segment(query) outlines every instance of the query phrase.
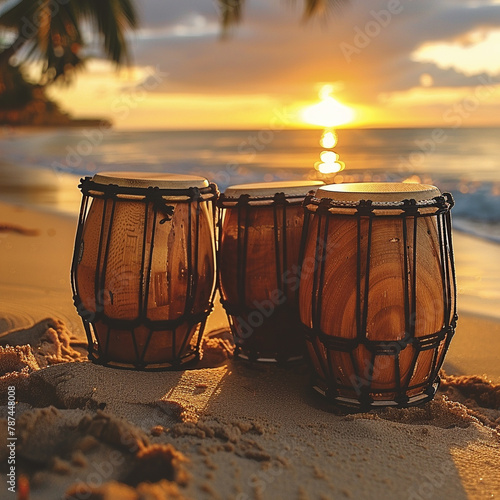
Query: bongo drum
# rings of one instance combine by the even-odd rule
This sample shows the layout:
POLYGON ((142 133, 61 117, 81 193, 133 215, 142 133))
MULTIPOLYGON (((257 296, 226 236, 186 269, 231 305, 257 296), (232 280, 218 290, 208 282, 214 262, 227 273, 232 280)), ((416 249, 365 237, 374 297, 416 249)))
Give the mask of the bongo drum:
POLYGON ((221 301, 227 313, 239 356, 250 360, 269 361, 288 361, 303 358, 305 350, 298 311, 297 297, 299 282, 299 253, 304 212, 302 204, 307 193, 324 184, 319 181, 290 181, 236 185, 228 187, 218 202, 220 209, 220 228, 218 261, 221 301))
POLYGON ((89 358, 98 364, 137 369, 160 369, 175 368, 198 359, 200 342, 207 317, 212 309, 215 284, 215 271, 214 218, 216 214, 215 200, 218 194, 216 186, 201 177, 174 174, 119 172, 109 172, 82 179, 80 186, 83 196, 77 231, 72 268, 72 282, 75 305, 83 321, 88 338, 89 358))
POLYGON ((449 193, 442 194, 435 186, 400 183, 356 183, 324 186, 303 201, 306 211, 303 236, 304 252, 300 288, 300 316, 306 332, 306 345, 316 373, 314 388, 336 403, 363 409, 381 406, 410 406, 432 399, 439 385, 439 371, 456 327, 456 291, 451 232, 451 209, 454 201, 449 193))

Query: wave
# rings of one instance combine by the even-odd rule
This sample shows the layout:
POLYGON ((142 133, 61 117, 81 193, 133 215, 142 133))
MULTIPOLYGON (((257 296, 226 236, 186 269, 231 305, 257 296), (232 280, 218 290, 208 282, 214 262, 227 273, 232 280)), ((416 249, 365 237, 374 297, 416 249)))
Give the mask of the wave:
MULTIPOLYGON (((10 172, 18 171, 16 183, 29 183, 32 177, 38 183, 52 184, 54 177, 66 178, 66 174, 81 177, 105 170, 144 170, 158 172, 188 173, 205 176, 217 184, 222 191, 229 185, 250 182, 310 179, 317 175, 312 165, 319 159, 318 131, 282 131, 271 143, 262 144, 251 154, 242 145, 248 145, 257 133, 251 131, 171 132, 133 132, 111 131, 99 141, 87 130, 52 130, 0 136, 1 162, 11 165, 10 172), (29 169, 37 169, 41 175, 28 174, 29 169)), ((416 164, 413 171, 398 168, 402 156, 410 156, 415 137, 425 136, 426 130, 405 130, 370 130, 344 131, 339 141, 341 158, 348 165, 338 178, 320 179, 329 182, 342 182, 374 181, 400 181, 412 176, 419 182, 435 184, 443 191, 451 191, 456 201, 453 214, 454 228, 500 243, 500 178, 497 166, 498 152, 498 129, 450 131, 447 147, 426 156, 427 163, 416 164)), ((6 188, 7 179, 2 173, 0 179, 6 188)))
POLYGON ((492 224, 475 220, 465 219, 458 217, 453 217, 453 229, 478 237, 485 239, 492 242, 500 244, 500 223, 492 224))
POLYGON ((500 190, 497 182, 471 183, 467 185, 460 181, 454 181, 455 186, 450 186, 450 181, 443 182, 452 194, 455 201, 455 205, 452 210, 453 222, 454 229, 479 237, 483 238, 496 243, 500 243, 500 190))

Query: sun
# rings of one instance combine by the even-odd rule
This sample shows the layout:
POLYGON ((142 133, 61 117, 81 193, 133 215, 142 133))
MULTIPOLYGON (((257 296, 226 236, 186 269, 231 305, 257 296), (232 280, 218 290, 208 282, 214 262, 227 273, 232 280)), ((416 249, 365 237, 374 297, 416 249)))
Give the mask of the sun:
POLYGON ((322 100, 318 103, 307 107, 301 112, 301 117, 303 121, 309 124, 329 128, 335 127, 352 122, 355 117, 354 110, 339 102, 330 95, 333 89, 331 85, 324 85, 318 94, 322 100))

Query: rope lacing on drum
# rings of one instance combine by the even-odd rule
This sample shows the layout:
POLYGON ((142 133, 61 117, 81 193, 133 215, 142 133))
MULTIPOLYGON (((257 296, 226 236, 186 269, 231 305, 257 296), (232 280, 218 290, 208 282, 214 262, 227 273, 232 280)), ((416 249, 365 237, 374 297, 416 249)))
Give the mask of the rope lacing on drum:
MULTIPOLYGON (((354 201, 340 200, 329 198, 319 198, 315 196, 306 196, 303 203, 303 206, 307 206, 311 204, 317 206, 321 204, 322 200, 329 200, 322 203, 328 204, 329 208, 357 208, 362 204, 371 201, 372 206, 376 209, 401 209, 408 200, 394 201, 383 201, 361 200, 354 201)), ((449 193, 443 193, 443 195, 425 200, 409 200, 415 202, 418 208, 426 208, 435 206, 441 208, 451 209, 454 205, 454 201, 452 195, 449 193)))
POLYGON ((455 202, 453 197, 451 193, 446 192, 442 194, 448 204, 450 209, 455 205, 455 202))
POLYGON ((165 217, 158 222, 161 224, 171 220, 174 213, 174 206, 168 205, 166 201, 162 196, 158 187, 149 187, 147 197, 152 199, 153 205, 155 210, 160 213, 165 217))
POLYGON ((373 206, 373 202, 370 200, 360 200, 358 205, 357 208, 357 214, 362 215, 370 215, 373 211, 375 207, 373 206))
POLYGON ((419 212, 418 213, 418 208, 417 203, 415 199, 407 199, 403 200, 403 205, 402 210, 408 215, 413 216, 417 216, 419 212))
POLYGON ((449 211, 454 205, 454 200, 451 194, 449 193, 443 193, 443 195, 433 198, 433 201, 434 199, 439 210, 435 213, 445 213, 449 211))
POLYGON ((317 211, 318 215, 323 215, 328 213, 330 206, 330 200, 325 198, 324 198, 320 200, 319 203, 317 211))
POLYGON ((248 205, 250 200, 250 195, 248 194, 242 194, 238 199, 238 205, 248 205))
POLYGON ((265 205, 278 205, 303 204, 304 196, 307 200, 313 198, 314 190, 309 190, 306 195, 292 195, 281 192, 277 192, 272 195, 258 195, 246 193, 235 197, 224 194, 221 194, 218 200, 218 208, 226 208, 237 205, 251 205, 255 204, 259 205, 263 202, 270 202, 265 205))
POLYGON ((303 260, 310 217, 317 217, 318 233, 316 247, 316 258, 322 262, 321 248, 328 233, 326 222, 331 213, 357 218, 357 296, 356 317, 360 327, 355 338, 335 336, 333 331, 326 333, 321 326, 321 301, 323 289, 322 280, 325 273, 322 269, 318 277, 314 276, 312 287, 313 292, 311 313, 307 323, 302 324, 317 371, 315 388, 330 399, 343 406, 365 410, 375 407, 389 405, 405 407, 423 403, 433 397, 439 385, 438 373, 456 328, 456 285, 453 258, 450 209, 455 205, 452 197, 449 193, 426 200, 405 199, 398 202, 378 202, 367 200, 360 200, 353 202, 307 196, 304 201, 304 230, 301 243, 303 260), (391 211, 403 219, 404 277, 405 328, 403 338, 392 341, 371 340, 367 326, 368 282, 369 272, 361 273, 365 269, 370 269, 370 240, 372 219, 380 212, 384 215, 390 215, 391 211), (440 264, 443 294, 444 320, 441 329, 421 337, 416 335, 415 327, 416 295, 417 281, 415 271, 417 264, 417 217, 435 216, 440 253, 437 257, 440 264), (378 360, 390 360, 394 371, 392 383, 383 387, 373 386, 373 370, 378 360), (366 258, 361 253, 360 219, 367 217, 368 231, 366 258), (420 381, 412 378, 418 364, 422 365, 424 358, 430 358, 427 379, 420 381), (334 370, 333 365, 339 358, 346 368, 348 374, 334 370), (406 356, 407 373, 401 372, 400 357, 406 356), (413 221, 409 231, 406 227, 408 221, 413 221), (409 250, 409 242, 413 242, 413 252, 409 250), (322 221, 325 216, 326 220, 322 230, 322 221))
POLYGON ((286 196, 284 192, 277 192, 274 196, 274 203, 277 205, 284 205, 288 203, 286 196))

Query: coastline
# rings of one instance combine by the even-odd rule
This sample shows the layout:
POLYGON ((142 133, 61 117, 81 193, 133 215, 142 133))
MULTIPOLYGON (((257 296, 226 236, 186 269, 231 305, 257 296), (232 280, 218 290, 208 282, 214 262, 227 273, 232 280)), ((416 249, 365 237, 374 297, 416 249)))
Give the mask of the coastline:
MULTIPOLYGON (((10 339, 43 343, 34 350, 37 367, 18 354, 1 352, 2 376, 12 377, 12 355, 18 360, 17 371, 25 369, 25 376, 16 376, 21 399, 16 408, 19 462, 29 476, 34 499, 70 498, 140 498, 138 491, 157 491, 158 498, 234 498, 239 500, 277 498, 406 498, 416 500, 431 498, 489 498, 500 491, 497 464, 500 458, 499 407, 481 407, 472 396, 466 397, 459 391, 460 379, 446 379, 434 401, 420 408, 346 415, 309 392, 309 377, 304 367, 249 366, 231 358, 222 339, 206 346, 205 368, 174 372, 146 373, 103 368, 85 361, 83 327, 72 303, 69 274, 77 218, 0 202, 0 254, 4 271, 0 277, 0 344, 10 339), (133 484, 133 474, 155 484, 133 484), (155 471, 154 462, 165 466, 168 473, 155 471)), ((499 344, 500 321, 462 312, 444 367, 448 375, 485 375, 494 382, 500 383, 500 370, 495 360, 499 344)), ((219 305, 207 328, 208 333, 224 326, 225 317, 219 305)), ((500 389, 490 386, 490 394, 500 393, 500 389)))

